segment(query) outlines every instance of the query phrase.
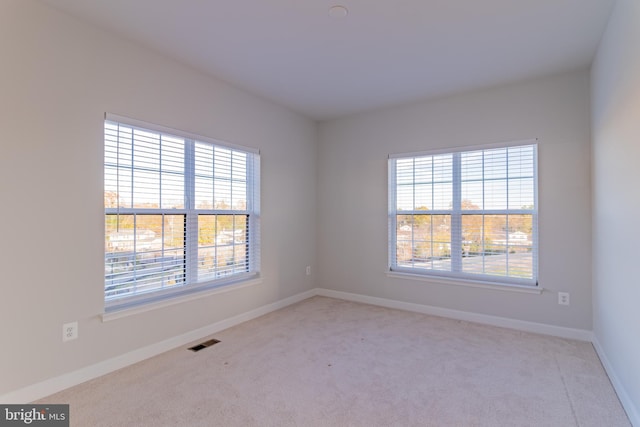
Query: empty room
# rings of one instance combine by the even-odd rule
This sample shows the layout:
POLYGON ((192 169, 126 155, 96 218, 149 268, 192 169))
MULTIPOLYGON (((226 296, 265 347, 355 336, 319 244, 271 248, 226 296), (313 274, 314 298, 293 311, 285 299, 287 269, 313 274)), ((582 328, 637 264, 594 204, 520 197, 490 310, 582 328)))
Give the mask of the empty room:
POLYGON ((496 0, 306 1, 0 0, 0 192, 2 224, 0 322, 0 424, 99 426, 640 426, 640 285, 636 276, 640 170, 640 4, 637 0, 496 0))

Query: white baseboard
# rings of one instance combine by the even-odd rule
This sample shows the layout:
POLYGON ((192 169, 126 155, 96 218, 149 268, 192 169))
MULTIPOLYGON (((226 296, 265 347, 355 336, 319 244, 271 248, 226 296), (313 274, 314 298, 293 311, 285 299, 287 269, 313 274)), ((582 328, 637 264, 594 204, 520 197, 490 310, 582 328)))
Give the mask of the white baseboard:
POLYGON ((7 404, 21 404, 34 401, 79 384, 133 364, 247 321, 317 295, 351 301, 404 310, 524 331, 593 342, 595 347, 634 426, 640 426, 637 409, 625 393, 601 348, 590 331, 543 324, 437 307, 338 291, 321 288, 316 288, 255 309, 158 343, 150 345, 72 372, 40 382, 0 396, 0 402, 7 404))
POLYGON ((78 370, 49 379, 0 396, 0 402, 4 404, 22 404, 40 399, 68 388, 109 373, 181 346, 247 321, 261 316, 316 295, 316 290, 310 290, 258 308, 250 311, 183 334, 155 344, 150 345, 78 370))
POLYGON ((466 321, 530 332, 584 341, 591 341, 593 335, 591 331, 518 320, 482 314, 467 312, 444 308, 387 299, 320 288, 315 290, 317 295, 358 302, 390 308, 398 309, 466 321))
POLYGON ((608 358, 604 349, 599 342, 595 334, 592 341, 594 347, 611 382, 623 407, 625 410, 632 425, 640 427, 640 408, 637 406, 638 402, 634 402, 629 396, 626 389, 620 381, 619 377, 613 367, 608 358))

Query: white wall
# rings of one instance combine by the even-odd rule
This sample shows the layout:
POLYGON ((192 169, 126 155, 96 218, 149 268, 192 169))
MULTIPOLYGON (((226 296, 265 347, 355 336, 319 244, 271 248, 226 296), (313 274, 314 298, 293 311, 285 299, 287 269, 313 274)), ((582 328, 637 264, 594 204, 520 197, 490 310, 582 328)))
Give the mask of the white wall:
POLYGON ((640 426, 640 309, 640 282, 638 275, 640 232, 639 221, 640 199, 640 4, 637 0, 618 0, 592 69, 593 195, 594 334, 605 364, 632 421, 640 426))
POLYGON ((318 238, 319 286, 334 290, 564 327, 591 330, 591 241, 589 79, 587 69, 537 80, 420 103, 377 111, 322 123, 319 128, 318 167, 318 238), (540 252, 539 282, 546 292, 536 295, 424 282, 387 277, 387 154, 539 138, 539 230, 540 252), (571 306, 557 305, 557 291, 571 292, 571 306))
POLYGON ((79 22, 33 0, 1 0, 0 11, 0 237, 0 395, 162 341, 315 287, 312 278, 305 275, 305 266, 315 263, 315 212, 316 124, 304 117, 79 22), (262 153, 262 284, 104 323, 99 318, 103 310, 103 280, 102 129, 105 111, 260 149, 262 153), (62 344, 62 323, 79 320, 79 340, 62 344))

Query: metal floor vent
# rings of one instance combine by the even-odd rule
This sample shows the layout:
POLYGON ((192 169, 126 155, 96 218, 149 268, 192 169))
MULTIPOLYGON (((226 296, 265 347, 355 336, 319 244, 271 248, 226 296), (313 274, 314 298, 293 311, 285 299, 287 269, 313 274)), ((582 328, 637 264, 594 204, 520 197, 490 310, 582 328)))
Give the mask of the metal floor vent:
POLYGON ((220 341, 215 339, 211 339, 204 342, 190 348, 188 349, 195 352, 196 352, 208 347, 209 347, 220 342, 220 341))

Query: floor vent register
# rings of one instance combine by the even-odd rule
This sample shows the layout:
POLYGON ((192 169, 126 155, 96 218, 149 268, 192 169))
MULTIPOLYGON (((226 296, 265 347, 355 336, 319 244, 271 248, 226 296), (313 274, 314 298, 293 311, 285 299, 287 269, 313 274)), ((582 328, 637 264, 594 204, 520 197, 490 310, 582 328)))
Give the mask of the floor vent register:
POLYGON ((212 346, 215 344, 219 343, 220 341, 215 339, 211 339, 189 348, 190 351, 196 352, 208 347, 212 346))

